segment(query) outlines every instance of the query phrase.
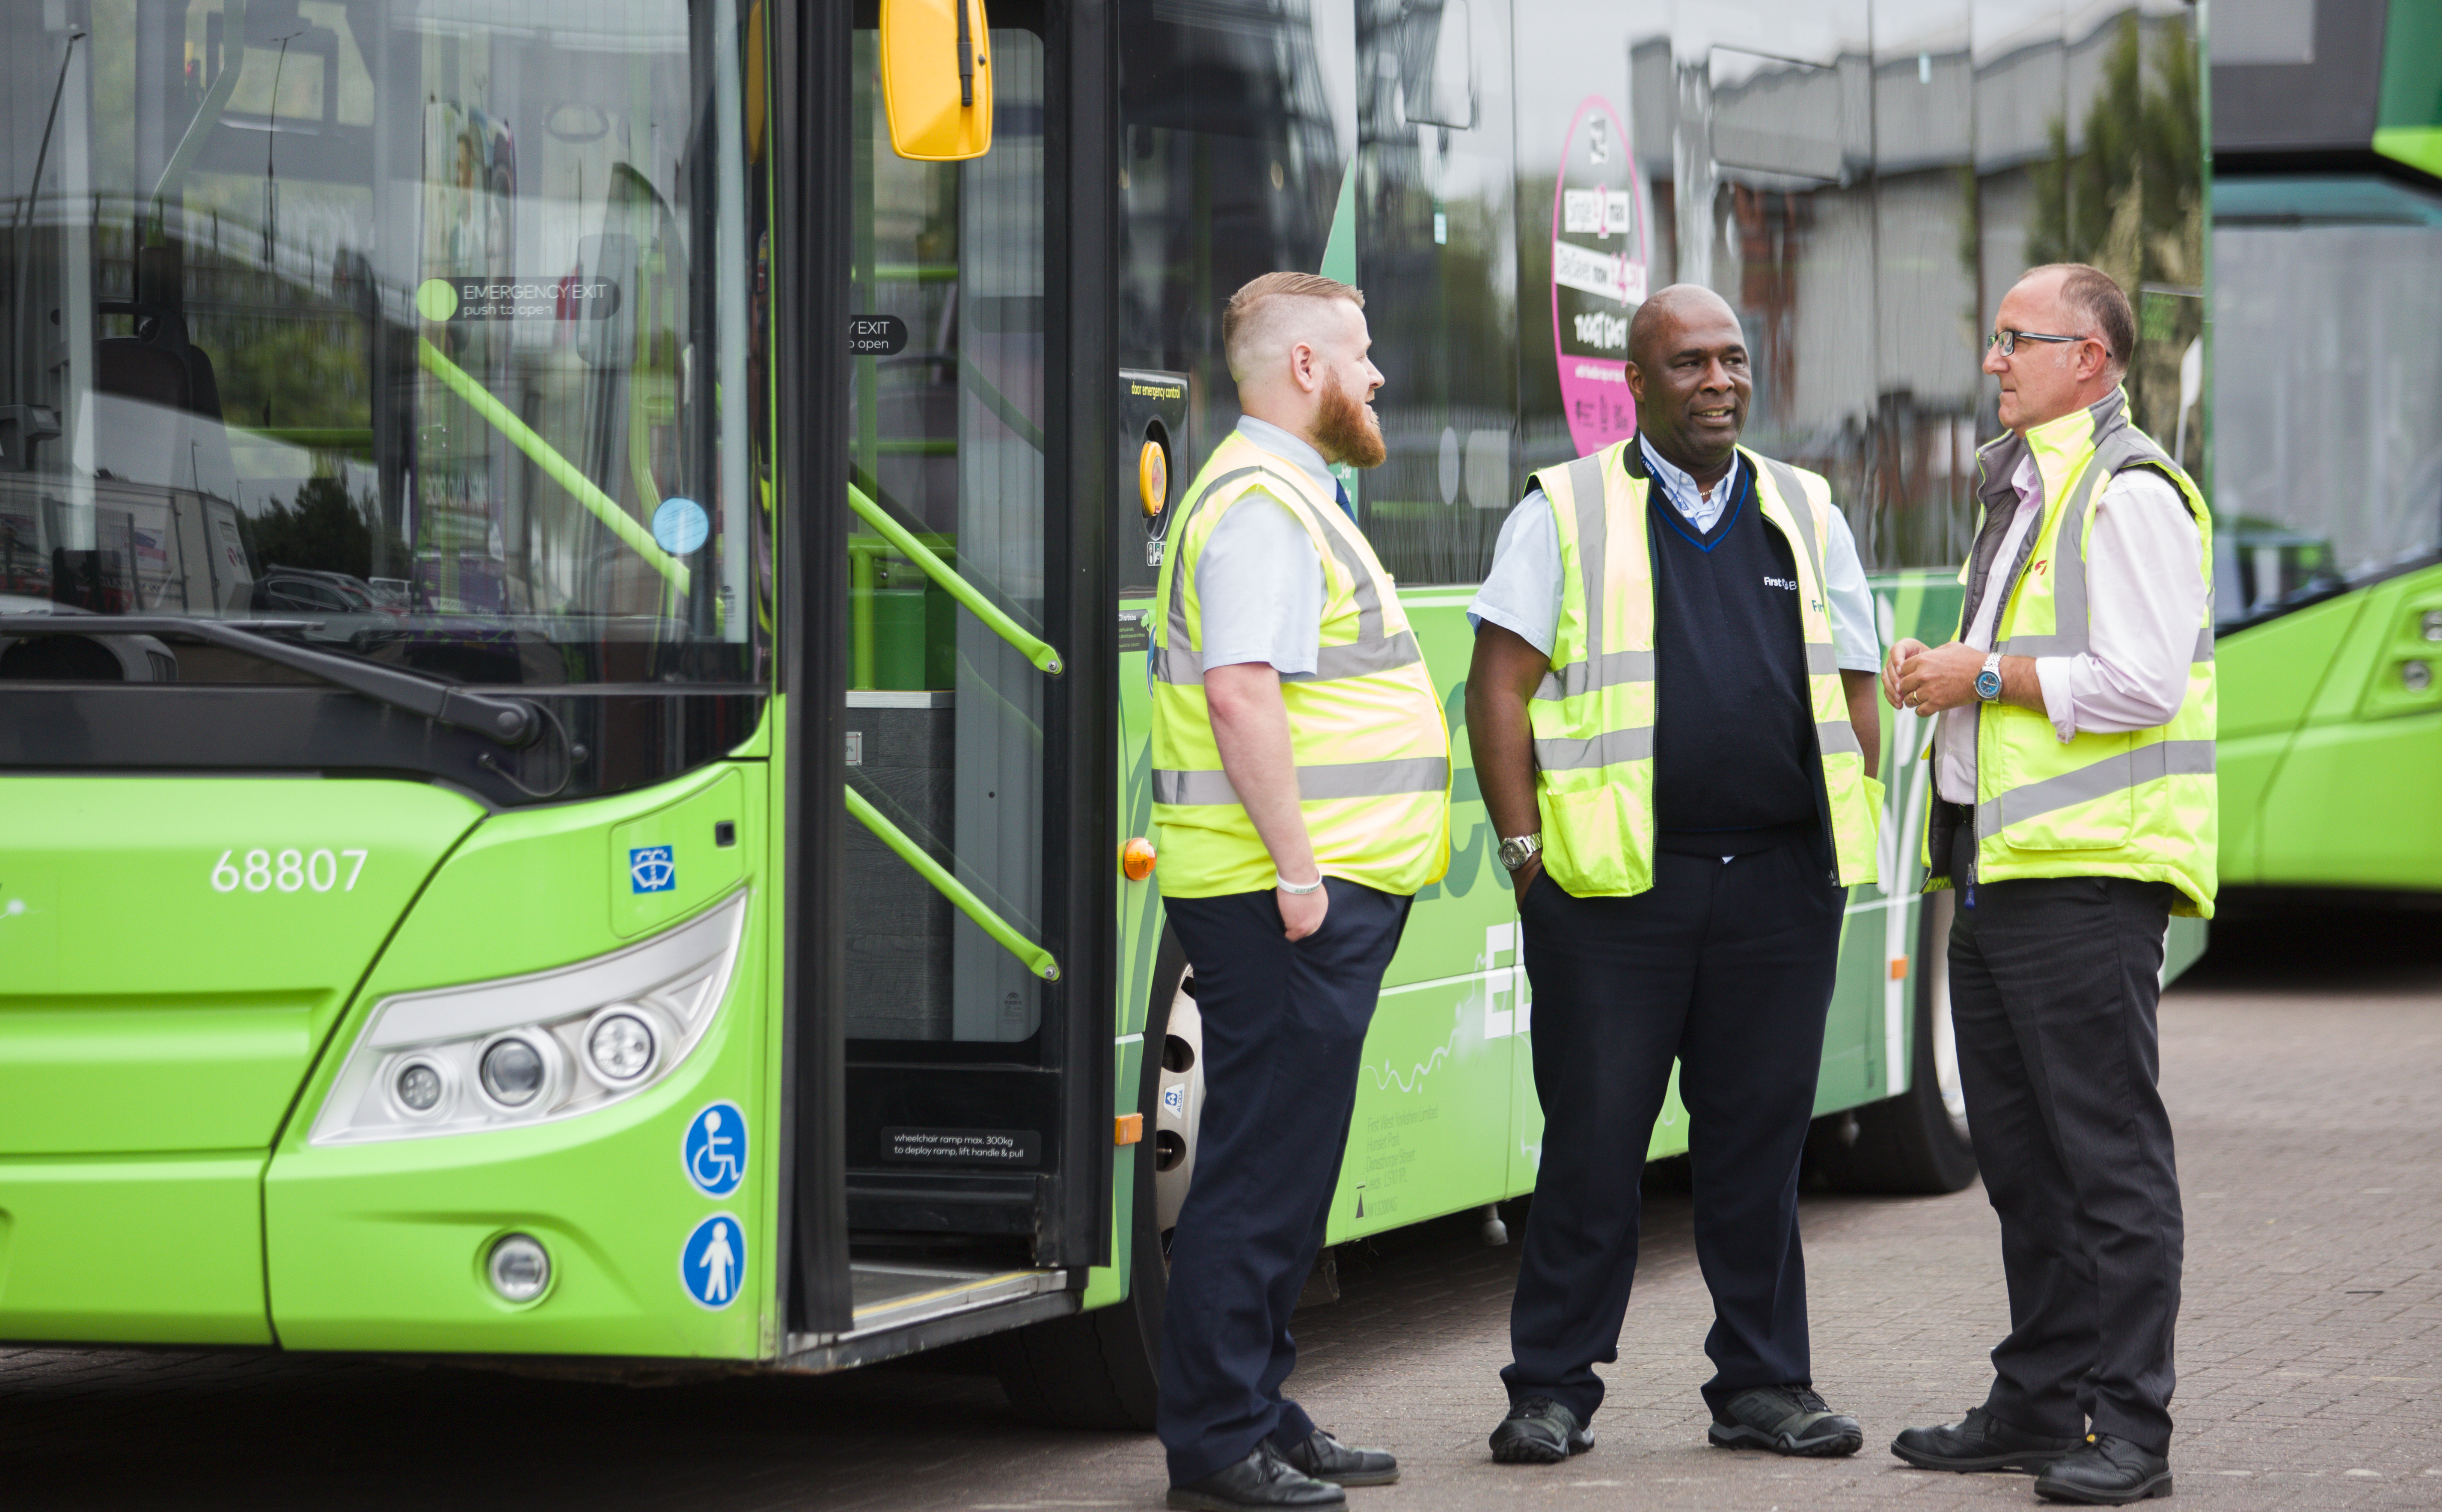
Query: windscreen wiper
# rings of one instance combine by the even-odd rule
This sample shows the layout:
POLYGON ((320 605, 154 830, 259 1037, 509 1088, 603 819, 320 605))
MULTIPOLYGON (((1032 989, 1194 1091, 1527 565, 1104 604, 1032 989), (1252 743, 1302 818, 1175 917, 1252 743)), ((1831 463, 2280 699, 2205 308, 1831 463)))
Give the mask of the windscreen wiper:
POLYGON ((481 693, 429 676, 280 641, 263 631, 307 628, 309 621, 227 621, 162 615, 0 614, 0 637, 122 634, 190 636, 237 649, 441 724, 480 734, 512 750, 531 744, 539 735, 543 719, 538 706, 526 700, 481 693))

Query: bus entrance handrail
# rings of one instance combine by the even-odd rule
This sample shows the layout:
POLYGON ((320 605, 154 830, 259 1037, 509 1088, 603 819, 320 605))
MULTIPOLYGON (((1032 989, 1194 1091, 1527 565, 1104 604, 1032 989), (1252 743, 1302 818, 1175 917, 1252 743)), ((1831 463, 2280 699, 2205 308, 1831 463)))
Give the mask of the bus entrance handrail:
POLYGON ((852 508, 886 540, 1040 670, 1050 676, 1062 675, 1066 665, 1056 649, 1020 626, 895 519, 852 482, 847 483, 847 498, 852 508))
POLYGON ((1050 982, 1060 980, 1061 968, 1051 953, 1028 938, 1000 917, 852 787, 845 788, 847 810, 914 869, 1041 980, 1050 982))

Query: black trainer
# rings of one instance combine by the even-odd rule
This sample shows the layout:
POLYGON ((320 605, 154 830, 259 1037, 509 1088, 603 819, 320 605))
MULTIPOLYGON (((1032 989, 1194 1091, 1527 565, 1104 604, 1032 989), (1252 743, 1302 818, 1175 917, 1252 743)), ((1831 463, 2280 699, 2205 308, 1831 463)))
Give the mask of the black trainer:
POLYGON ((1344 1486, 1391 1485, 1398 1481, 1399 1473, 1394 1456, 1387 1451, 1349 1447, 1326 1431, 1317 1428, 1305 1440, 1290 1445, 1276 1437, 1268 1441, 1278 1455, 1293 1468, 1313 1479, 1344 1486))
POLYGON ((1489 1438, 1493 1460, 1505 1464, 1555 1464, 1593 1448, 1593 1434, 1581 1425, 1573 1412, 1551 1398, 1537 1395, 1516 1402, 1489 1438))
POLYGON ((1340 1487, 1310 1478, 1287 1464, 1267 1441, 1258 1444, 1246 1457, 1201 1480, 1170 1486, 1166 1505, 1190 1512, 1240 1512, 1244 1509, 1297 1509, 1301 1512, 1338 1512, 1347 1504, 1340 1487))
POLYGON ((2076 1448, 2053 1461, 2036 1480, 2033 1489, 2041 1500, 2094 1505, 2121 1505, 2147 1499, 2172 1497, 2175 1482, 2166 1457, 2144 1450, 2125 1439, 2110 1434, 2091 1434, 2076 1448))
POLYGON ((1834 1457, 1854 1454, 1862 1446, 1862 1429, 1855 1419, 1832 1412, 1821 1396, 1807 1387, 1787 1385, 1753 1388, 1736 1394, 1717 1412, 1707 1435, 1714 1446, 1734 1448, 1761 1448, 1788 1456, 1834 1457))
POLYGON ((1981 1406, 1969 1411, 1959 1423, 1904 1430, 1891 1442, 1891 1453, 1911 1466, 1929 1470, 1966 1472, 2000 1470, 2037 1474, 2055 1460, 2083 1445, 2083 1438, 2032 1434, 2001 1422, 1981 1406))

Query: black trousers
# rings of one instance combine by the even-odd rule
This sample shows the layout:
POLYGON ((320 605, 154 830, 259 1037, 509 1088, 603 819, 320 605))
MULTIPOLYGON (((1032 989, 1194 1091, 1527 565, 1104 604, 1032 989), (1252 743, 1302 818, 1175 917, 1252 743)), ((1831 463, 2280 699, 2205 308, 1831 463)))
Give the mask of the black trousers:
POLYGON ((1525 963, 1533 989, 1532 1061, 1546 1128, 1512 1313, 1513 1363, 1502 1372, 1512 1402, 1547 1395, 1590 1420, 1604 1395, 1593 1364, 1614 1361, 1637 1255, 1641 1173, 1675 1057, 1689 1123, 1696 1250, 1717 1311, 1705 1348, 1718 1372, 1703 1390, 1709 1406, 1754 1386, 1812 1381, 1796 1195, 1799 1158, 1813 1111, 1845 899, 1809 839, 1732 859, 1658 854, 1654 888, 1631 898, 1575 898, 1540 876, 1522 902, 1525 963))
MULTIPOLYGON (((1960 898, 1948 946, 1953 1021, 1972 1136, 1981 1178, 2000 1221, 2012 1330, 1991 1355, 1996 1375, 1986 1404, 1993 1416, 2028 1431, 2064 1436, 2106 1431, 2162 1454, 2170 1443, 2174 1335, 2183 1262, 2183 1223, 2170 1124, 2160 1093, 2157 1011, 2166 923, 2177 893, 2170 884, 2088 877, 1978 883, 1960 898)), ((1953 879, 1969 875, 1965 837, 1954 849, 1953 879)))
POLYGON ((1192 965, 1202 1025, 1205 1088, 1194 1180, 1176 1223, 1161 1341, 1157 1424, 1174 1484, 1199 1480, 1243 1457, 1268 1434, 1295 1441, 1313 1431, 1312 1419, 1280 1393, 1297 1356, 1287 1323, 1320 1250, 1352 1116, 1363 1042, 1412 900, 1328 878, 1329 908, 1321 930, 1295 943, 1287 941, 1273 892, 1166 902, 1169 920, 1192 965))

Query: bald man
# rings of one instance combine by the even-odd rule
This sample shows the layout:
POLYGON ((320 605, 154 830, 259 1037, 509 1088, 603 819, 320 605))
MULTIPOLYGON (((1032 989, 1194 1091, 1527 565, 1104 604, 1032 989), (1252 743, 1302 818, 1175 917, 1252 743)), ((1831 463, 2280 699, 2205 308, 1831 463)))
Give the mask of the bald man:
POLYGON ((1824 479, 1737 446, 1752 392, 1748 353, 1735 313, 1709 289, 1679 284, 1657 292, 1633 317, 1628 374, 1640 431, 1593 456, 1538 473, 1498 538, 1494 564, 1469 611, 1478 630, 1466 704, 1475 769, 1517 895, 1534 1005, 1531 1054, 1546 1129, 1512 1314, 1513 1362, 1502 1373, 1512 1406, 1490 1438, 1496 1462, 1556 1463, 1586 1449, 1605 1386, 1593 1365, 1614 1360, 1637 1254, 1640 1173, 1676 1059, 1694 1169, 1696 1248, 1717 1311, 1705 1346, 1717 1372, 1704 1388, 1713 1445, 1817 1457, 1855 1453, 1862 1429, 1813 1393, 1795 1197, 1799 1158, 1813 1103, 1847 885, 1872 881, 1879 796, 1878 648, 1861 563, 1824 479))
POLYGON ((1341 1445, 1282 1392, 1297 1353, 1286 1325, 1322 1240, 1349 1126, 1363 1040, 1414 892, 1442 876, 1449 860, 1449 741, 1440 704, 1393 586, 1355 521, 1328 465, 1378 465, 1386 451, 1369 399, 1380 386, 1358 289, 1313 274, 1273 273, 1249 282, 1229 301, 1222 329, 1243 416, 1182 497, 1157 588, 1154 635, 1153 781, 1166 916, 1192 966, 1205 1089, 1194 1181, 1173 1234, 1156 1426, 1168 1452, 1173 1508, 1344 1507, 1343 1487, 1396 1481, 1393 1455, 1341 1445))

